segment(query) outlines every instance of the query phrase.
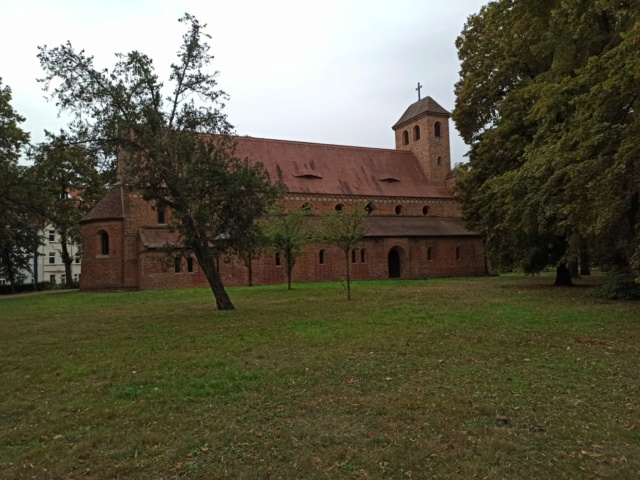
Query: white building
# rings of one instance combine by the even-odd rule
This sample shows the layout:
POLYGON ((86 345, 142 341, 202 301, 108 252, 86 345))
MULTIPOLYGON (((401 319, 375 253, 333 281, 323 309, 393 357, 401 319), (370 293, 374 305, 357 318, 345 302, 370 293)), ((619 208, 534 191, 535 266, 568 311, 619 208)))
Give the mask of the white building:
MULTIPOLYGON (((60 235, 53 227, 47 226, 44 231, 43 257, 40 260, 43 266, 43 274, 40 280, 55 283, 62 284, 66 282, 65 266, 62 260, 62 250, 60 242, 60 235)), ((81 271, 81 261, 78 247, 74 245, 68 246, 70 255, 74 260, 72 264, 72 279, 79 282, 81 271)))

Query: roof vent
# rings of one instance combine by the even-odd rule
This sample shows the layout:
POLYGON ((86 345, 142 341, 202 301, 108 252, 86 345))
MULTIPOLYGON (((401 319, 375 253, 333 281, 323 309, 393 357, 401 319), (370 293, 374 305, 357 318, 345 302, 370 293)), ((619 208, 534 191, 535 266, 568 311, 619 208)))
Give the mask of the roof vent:
POLYGON ((388 183, 395 183, 401 181, 393 177, 385 177, 378 180, 380 181, 388 183))
POLYGON ((298 178, 313 179, 320 179, 324 178, 322 176, 317 174, 318 173, 306 172, 305 172, 298 174, 293 175, 298 178))

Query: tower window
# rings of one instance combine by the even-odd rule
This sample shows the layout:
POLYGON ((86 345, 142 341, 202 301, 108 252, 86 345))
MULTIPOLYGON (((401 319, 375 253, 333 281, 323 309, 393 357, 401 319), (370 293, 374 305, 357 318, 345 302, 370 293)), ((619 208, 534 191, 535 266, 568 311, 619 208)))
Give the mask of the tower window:
POLYGON ((319 264, 322 265, 325 263, 325 251, 326 250, 322 249, 319 252, 319 264))
POLYGON ((420 129, 418 125, 415 125, 413 129, 413 137, 414 141, 416 141, 420 139, 420 129))
POLYGON ((109 236, 107 232, 102 232, 101 237, 100 235, 101 245, 101 255, 109 255, 109 236))
POLYGON ((165 210, 164 206, 158 206, 156 207, 157 213, 157 223, 160 224, 165 224, 165 210))
POLYGON ((396 215, 401 215, 403 212, 403 206, 401 205, 397 205, 394 210, 396 215))
POLYGON ((435 137, 441 137, 441 126, 440 122, 436 122, 434 126, 434 129, 435 137))
POLYGON ((422 212, 424 216, 428 215, 429 211, 429 206, 423 206, 422 212))
POLYGON ((404 130, 402 134, 403 145, 408 145, 409 141, 409 136, 408 131, 404 130))
POLYGON ((443 161, 442 157, 438 157, 437 160, 437 164, 438 166, 442 166, 443 165, 443 161))

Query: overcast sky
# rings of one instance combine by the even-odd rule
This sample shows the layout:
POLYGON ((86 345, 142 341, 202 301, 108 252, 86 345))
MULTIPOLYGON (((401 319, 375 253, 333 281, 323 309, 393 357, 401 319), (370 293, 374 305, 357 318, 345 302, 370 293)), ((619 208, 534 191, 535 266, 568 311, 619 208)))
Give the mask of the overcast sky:
MULTIPOLYGON (((220 72, 219 86, 231 96, 226 111, 238 134, 258 137, 383 148, 395 148, 391 127, 417 98, 416 83, 422 83, 422 96, 429 95, 449 111, 454 108, 454 85, 458 78, 459 65, 454 43, 468 16, 477 13, 486 0, 325 0, 318 2, 287 0, 214 0, 202 1, 180 0, 0 0, 0 78, 13 89, 13 107, 27 119, 23 127, 32 133, 32 141, 42 140, 44 129, 57 130, 64 125, 52 103, 46 101, 36 78, 43 77, 37 57, 37 45, 57 46, 69 40, 75 47, 95 56, 96 66, 110 68, 115 61, 114 53, 138 50, 152 57, 158 71, 163 79, 179 47, 184 26, 176 21, 186 11, 208 25, 215 69, 220 72)), ((462 161, 467 148, 452 131, 452 163, 462 161)))

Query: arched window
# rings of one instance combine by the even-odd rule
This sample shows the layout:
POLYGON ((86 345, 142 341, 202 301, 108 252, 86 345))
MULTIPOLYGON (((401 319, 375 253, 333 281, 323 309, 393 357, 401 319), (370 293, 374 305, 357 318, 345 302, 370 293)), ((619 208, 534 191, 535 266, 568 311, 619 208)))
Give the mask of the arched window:
POLYGON ((354 248, 351 253, 352 261, 352 263, 356 263, 357 253, 356 255, 356 251, 354 248))
POLYGON ((158 206, 156 207, 157 213, 157 223, 160 224, 165 224, 165 207, 163 206, 158 206))
POLYGON ((407 130, 403 131, 402 136, 403 141, 403 145, 408 145, 409 141, 409 135, 407 130))
POLYGON ((437 160, 437 164, 438 166, 442 166, 443 165, 443 161, 442 157, 438 157, 437 160))
POLYGON ((365 263, 366 259, 366 251, 365 249, 361 249, 360 252, 360 259, 361 263, 365 263))
POLYGON ((319 252, 319 264, 322 265, 325 263, 325 251, 326 250, 322 249, 319 252))
POLYGON ((101 254, 102 255, 109 255, 109 237, 108 233, 103 231, 100 236, 101 254))
POLYGON ((187 260, 187 270, 190 274, 191 273, 194 271, 193 266, 193 259, 192 257, 188 257, 187 260))
POLYGON ((340 203, 338 203, 335 207, 335 211, 337 212, 341 212, 345 208, 344 204, 340 203))
POLYGON ((394 210, 396 215, 401 215, 403 212, 403 206, 401 205, 397 205, 394 210))
POLYGON ((174 269, 175 273, 180 273, 181 271, 181 257, 176 257, 174 260, 174 269))
POLYGON ((414 141, 416 141, 420 139, 420 129, 418 125, 415 125, 413 129, 413 137, 414 141))
POLYGON ((440 122, 436 122, 434 126, 434 129, 435 137, 441 137, 441 126, 440 122))
POLYGON ((275 264, 276 266, 280 266, 281 264, 281 260, 280 253, 276 253, 275 256, 275 264))
POLYGON ((372 202, 369 202, 364 208, 364 209, 367 214, 367 215, 371 215, 375 209, 375 207, 372 202))
POLYGON ((311 205, 308 201, 301 206, 301 211, 306 215, 308 215, 312 213, 312 203, 311 205))
POLYGON ((433 259, 433 254, 432 247, 427 247, 427 260, 432 261, 433 259))
POLYGON ((456 247, 456 260, 460 260, 461 258, 461 249, 460 247, 456 247))
POLYGON ((423 206, 422 212, 425 216, 429 214, 430 207, 428 206, 423 206))

